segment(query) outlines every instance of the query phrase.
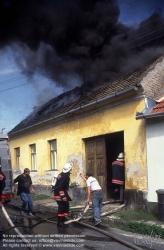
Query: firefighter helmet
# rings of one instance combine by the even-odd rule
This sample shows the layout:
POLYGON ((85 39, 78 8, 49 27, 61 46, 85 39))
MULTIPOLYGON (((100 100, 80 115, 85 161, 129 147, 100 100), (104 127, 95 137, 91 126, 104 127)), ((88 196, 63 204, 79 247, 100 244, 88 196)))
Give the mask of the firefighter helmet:
POLYGON ((124 153, 121 152, 118 156, 118 159, 116 160, 120 161, 124 161, 124 153))
POLYGON ((63 168, 62 172, 65 173, 69 172, 72 168, 72 164, 70 163, 66 163, 63 168))

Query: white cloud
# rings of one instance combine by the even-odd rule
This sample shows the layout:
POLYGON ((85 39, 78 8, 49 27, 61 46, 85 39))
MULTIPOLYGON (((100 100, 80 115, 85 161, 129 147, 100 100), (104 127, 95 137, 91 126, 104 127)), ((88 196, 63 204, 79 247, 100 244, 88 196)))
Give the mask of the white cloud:
POLYGON ((16 73, 20 72, 20 70, 16 64, 14 60, 13 54, 12 50, 8 47, 7 46, 4 50, 0 51, 0 63, 1 61, 0 68, 0 75, 6 75, 10 74, 14 72, 16 73))
MULTIPOLYGON (((0 75, 7 75, 15 72, 15 70, 11 68, 9 68, 1 69, 1 66, 0 69, 0 75)), ((1 57, 0 59, 1 61, 1 57)))

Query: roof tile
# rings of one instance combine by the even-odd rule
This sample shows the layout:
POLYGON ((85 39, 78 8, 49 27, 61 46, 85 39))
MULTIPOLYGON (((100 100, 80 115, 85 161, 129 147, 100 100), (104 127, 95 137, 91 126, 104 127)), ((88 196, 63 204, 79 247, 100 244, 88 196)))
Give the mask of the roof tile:
POLYGON ((159 113, 163 113, 164 111, 164 100, 162 101, 156 105, 150 113, 150 114, 159 113))
POLYGON ((101 99, 113 94, 127 89, 131 87, 137 86, 143 83, 144 88, 146 97, 149 97, 156 100, 160 98, 164 92, 164 88, 161 87, 164 82, 164 75, 163 73, 164 67, 158 67, 158 72, 154 73, 154 78, 150 75, 147 80, 147 76, 149 72, 155 70, 157 64, 163 62, 164 55, 162 56, 151 65, 143 69, 137 70, 132 73, 108 83, 101 87, 97 89, 84 94, 81 87, 77 87, 70 91, 64 93, 54 98, 41 107, 35 114, 29 116, 21 122, 9 132, 9 135, 17 132, 20 130, 25 129, 36 124, 52 118, 64 113, 70 111, 79 107, 101 99))

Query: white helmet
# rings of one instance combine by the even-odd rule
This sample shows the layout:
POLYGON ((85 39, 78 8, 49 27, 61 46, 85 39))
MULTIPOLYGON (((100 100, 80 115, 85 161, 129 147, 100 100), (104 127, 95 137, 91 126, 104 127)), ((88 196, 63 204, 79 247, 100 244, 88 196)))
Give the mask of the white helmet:
POLYGON ((118 156, 118 159, 116 160, 123 161, 124 161, 124 153, 121 152, 118 156))
POLYGON ((72 168, 72 167, 71 163, 66 163, 63 168, 62 172, 65 173, 69 172, 72 168))

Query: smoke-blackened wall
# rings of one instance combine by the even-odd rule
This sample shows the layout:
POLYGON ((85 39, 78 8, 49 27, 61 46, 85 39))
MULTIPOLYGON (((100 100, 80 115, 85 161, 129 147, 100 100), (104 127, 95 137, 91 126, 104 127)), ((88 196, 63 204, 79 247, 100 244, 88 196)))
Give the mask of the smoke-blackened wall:
POLYGON ((16 53, 15 60, 24 73, 31 75, 38 71, 45 74, 56 82, 60 86, 67 88, 72 79, 76 79, 79 84, 83 83, 84 78, 87 83, 93 82, 95 85, 104 83, 105 81, 113 79, 121 74, 125 74, 136 69, 143 67, 162 54, 163 54, 164 22, 163 18, 159 14, 155 13, 150 17, 142 22, 137 28, 127 27, 118 21, 120 10, 117 1, 111 0, 10 0, 0 0, 0 49, 3 49, 7 45, 11 46, 16 53))

